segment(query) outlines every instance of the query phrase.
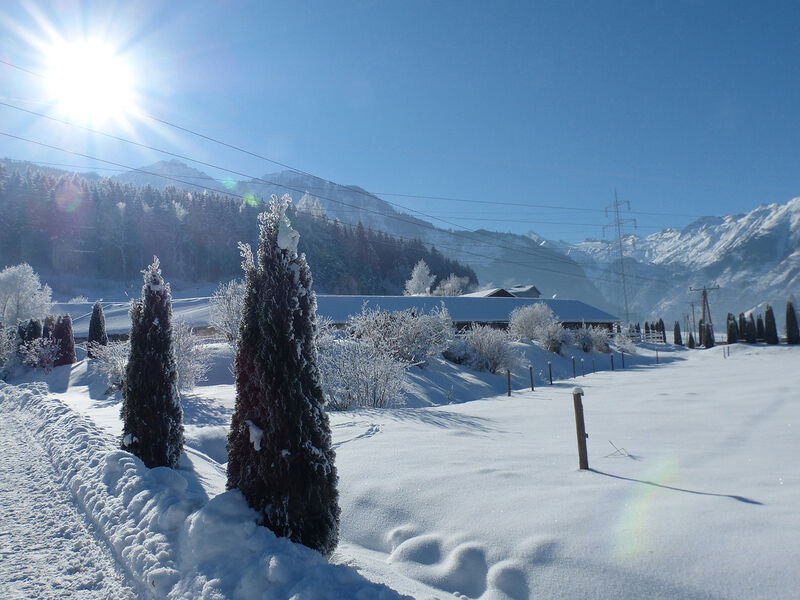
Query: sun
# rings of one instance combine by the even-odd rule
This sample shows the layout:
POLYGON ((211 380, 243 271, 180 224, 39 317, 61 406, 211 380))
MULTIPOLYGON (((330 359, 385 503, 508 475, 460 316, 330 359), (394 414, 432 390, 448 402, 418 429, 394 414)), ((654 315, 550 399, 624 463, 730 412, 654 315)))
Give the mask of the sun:
POLYGON ((75 119, 98 124, 111 120, 122 120, 134 112, 135 108, 133 81, 126 61, 117 54, 114 48, 104 43, 95 41, 81 41, 56 45, 48 50, 46 77, 48 92, 60 111, 75 119))

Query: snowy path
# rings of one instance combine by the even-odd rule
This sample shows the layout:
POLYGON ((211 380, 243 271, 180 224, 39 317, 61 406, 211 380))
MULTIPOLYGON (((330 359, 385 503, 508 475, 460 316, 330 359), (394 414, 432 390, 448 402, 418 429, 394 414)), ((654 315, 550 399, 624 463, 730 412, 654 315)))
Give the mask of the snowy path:
POLYGON ((48 455, 10 411, 4 411, 0 423, 0 454, 4 459, 0 481, 0 597, 6 600, 79 598, 84 599, 131 599, 136 597, 125 580, 108 548, 93 536, 82 514, 77 510, 70 493, 59 486, 48 455))

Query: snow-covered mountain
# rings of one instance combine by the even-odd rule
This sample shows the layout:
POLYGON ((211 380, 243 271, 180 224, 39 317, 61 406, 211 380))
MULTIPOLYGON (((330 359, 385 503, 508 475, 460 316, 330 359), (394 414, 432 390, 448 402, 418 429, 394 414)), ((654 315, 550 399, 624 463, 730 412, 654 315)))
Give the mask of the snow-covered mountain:
MULTIPOLYGON (((355 185, 341 185, 309 175, 292 171, 281 171, 248 181, 230 182, 222 190, 239 195, 251 194, 266 200, 272 193, 280 196, 289 192, 298 208, 354 225, 360 222, 367 227, 401 237, 416 239, 432 244, 446 256, 469 265, 475 270, 481 285, 502 286, 532 283, 547 297, 556 296, 563 299, 579 299, 611 312, 615 309, 589 280, 581 266, 558 250, 526 236, 480 230, 473 232, 444 229, 413 215, 355 185)), ((199 171, 175 160, 142 167, 142 170, 206 185, 209 189, 220 190, 222 184, 199 171)), ((143 185, 149 184, 163 189, 167 185, 180 185, 163 178, 139 172, 118 175, 117 180, 143 185)))
MULTIPOLYGON (((800 291, 800 197, 786 203, 763 205, 745 214, 700 218, 681 230, 666 229, 644 237, 630 235, 624 238, 624 248, 626 272, 629 276, 629 300, 633 319, 643 319, 659 316, 678 320, 683 313, 691 313, 690 301, 699 301, 699 295, 689 291, 689 287, 720 286, 709 295, 715 324, 719 327, 728 311, 736 313, 772 303, 780 315, 787 297, 800 291)), ((615 240, 587 240, 577 244, 559 244, 566 253, 585 268, 591 280, 610 298, 617 302, 619 295, 619 249, 615 240)))
POLYGON ((139 171, 129 171, 114 175, 111 179, 123 184, 131 184, 137 186, 150 185, 155 188, 162 190, 169 186, 180 188, 185 187, 192 189, 198 189, 194 186, 201 186, 206 189, 214 191, 225 191, 226 187, 220 182, 201 171, 193 168, 177 160, 160 161, 153 164, 141 167, 139 171), (185 182, 193 185, 186 185, 181 182, 185 182))

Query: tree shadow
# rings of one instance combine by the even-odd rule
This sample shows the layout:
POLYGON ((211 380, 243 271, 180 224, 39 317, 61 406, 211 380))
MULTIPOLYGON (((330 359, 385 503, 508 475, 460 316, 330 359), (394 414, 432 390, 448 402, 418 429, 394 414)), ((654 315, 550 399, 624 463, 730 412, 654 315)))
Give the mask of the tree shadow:
POLYGON ((229 425, 231 421, 233 411, 205 397, 195 394, 181 394, 181 401, 184 423, 192 425, 229 425))
POLYGON ((650 481, 637 479, 609 473, 590 468, 589 471, 612 478, 628 481, 676 491, 698 495, 730 498, 743 503, 758 505, 764 505, 761 502, 741 496, 700 491, 681 488, 655 483, 650 481))
POLYGON ((459 428, 471 431, 485 433, 497 430, 489 425, 489 420, 463 415, 449 411, 408 408, 406 409, 395 409, 386 415, 396 420, 421 423, 444 429, 459 428))

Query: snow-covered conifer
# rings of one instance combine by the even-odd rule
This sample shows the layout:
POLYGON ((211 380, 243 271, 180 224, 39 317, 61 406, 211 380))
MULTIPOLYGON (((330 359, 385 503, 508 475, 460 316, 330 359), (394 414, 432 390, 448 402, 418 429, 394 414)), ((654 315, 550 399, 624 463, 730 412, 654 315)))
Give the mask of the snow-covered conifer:
POLYGON ((431 273, 429 267, 422 258, 414 267, 411 274, 411 278, 405 283, 405 287, 404 294, 410 296, 421 296, 430 295, 436 276, 431 273))
POLYGON ((451 273, 447 278, 439 282, 439 283, 433 291, 433 295, 438 296, 456 296, 461 295, 466 287, 469 283, 469 279, 466 277, 460 277, 451 273))
POLYGON ((762 315, 759 314, 756 319, 756 339, 759 341, 764 341, 766 338, 766 334, 764 322, 762 315))
POLYGON ((131 319, 130 350, 123 387, 123 402, 121 414, 123 422, 122 448, 135 454, 150 468, 159 466, 176 467, 183 448, 184 437, 175 354, 173 343, 171 295, 169 284, 165 282, 160 271, 158 258, 154 257, 153 263, 145 270, 141 298, 132 302, 130 312, 131 319))
POLYGON ((755 321, 752 313, 750 313, 748 318, 745 324, 745 341, 748 343, 757 343, 757 330, 755 321))
POLYGON ((798 327, 798 323, 796 314, 792 300, 788 300, 786 307, 786 328, 787 344, 793 345, 800 343, 800 330, 798 327))
POLYGON ((678 321, 675 321, 673 333, 673 342, 675 345, 682 346, 683 344, 680 325, 678 321))
POLYGON ((58 357, 54 362, 54 366, 59 366, 76 363, 76 357, 75 346, 71 316, 67 314, 62 316, 58 316, 53 327, 52 338, 59 344, 58 357))
POLYGON ((738 342, 739 336, 738 327, 736 319, 732 313, 728 313, 727 318, 727 344, 733 344, 738 342))
POLYGON ((700 331, 701 341, 702 345, 706 348, 712 348, 715 344, 715 340, 714 335, 713 326, 711 322, 707 322, 701 321, 701 326, 700 331))
POLYGON ((55 317, 52 315, 47 315, 44 320, 43 325, 42 337, 48 338, 52 337, 55 324, 55 317))
POLYGON ((104 346, 108 344, 108 339, 105 328, 105 318, 100 300, 97 300, 94 304, 89 326, 88 339, 88 356, 91 358, 97 358, 96 346, 104 346))
POLYGON ((766 305, 764 317, 764 338, 767 344, 778 344, 779 342, 776 323, 773 310, 770 305, 766 305))
POLYGON ((262 523, 279 536, 285 537, 327 554, 337 545, 339 516, 337 478, 328 417, 324 410, 324 396, 320 385, 315 338, 316 299, 311 287, 311 274, 304 255, 297 255, 297 236, 285 214, 290 198, 286 195, 280 200, 273 195, 269 212, 260 214, 260 245, 255 262, 248 246, 241 245, 247 288, 235 362, 236 402, 228 442, 228 489, 239 488, 251 507, 261 513, 262 523))
POLYGON ((692 349, 694 349, 696 346, 693 334, 694 333, 690 332, 687 344, 687 348, 692 349))

